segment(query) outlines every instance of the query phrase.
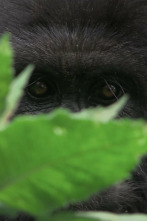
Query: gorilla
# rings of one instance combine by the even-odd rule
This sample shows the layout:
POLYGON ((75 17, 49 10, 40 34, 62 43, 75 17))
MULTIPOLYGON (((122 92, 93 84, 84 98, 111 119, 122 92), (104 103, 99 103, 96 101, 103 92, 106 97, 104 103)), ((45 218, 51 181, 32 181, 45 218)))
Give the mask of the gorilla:
MULTIPOLYGON (((126 93, 130 95, 130 98, 118 117, 141 118, 147 119, 147 0, 44 0, 0 0, 0 35, 6 32, 11 33, 11 41, 15 52, 14 59, 14 67, 16 76, 30 63, 35 65, 35 69, 25 90, 16 114, 29 114, 48 113, 59 107, 66 108, 74 112, 77 112, 83 109, 100 105, 105 106, 109 106, 115 102, 126 93)), ((88 211, 92 210, 99 211, 109 211, 117 213, 147 213, 147 157, 145 156, 138 167, 131 173, 131 178, 109 188, 98 194, 95 194, 85 201, 70 205, 62 210, 82 211, 88 211)), ((9 221, 31 221, 36 219, 20 213, 14 220, 4 215, 0 217, 0 221, 6 220, 9 221)))

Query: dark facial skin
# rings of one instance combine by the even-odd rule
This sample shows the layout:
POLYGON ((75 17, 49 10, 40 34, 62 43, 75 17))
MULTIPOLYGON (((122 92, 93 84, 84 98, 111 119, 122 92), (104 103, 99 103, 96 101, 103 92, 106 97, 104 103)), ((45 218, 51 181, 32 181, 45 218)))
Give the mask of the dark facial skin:
MULTIPOLYGON (((147 0, 42 0, 5 0, 0 0, 0 35, 7 31, 11 33, 11 41, 15 52, 14 63, 15 71, 17 75, 30 63, 35 65, 35 69, 27 86, 16 114, 30 114, 47 113, 58 107, 62 107, 67 108, 74 112, 91 107, 95 107, 100 105, 107 106, 115 102, 126 93, 130 95, 130 99, 118 117, 147 118, 147 10, 147 0)), ((142 212, 147 213, 147 195, 146 191, 147 181, 147 167, 146 158, 144 158, 141 164, 132 174, 132 179, 128 180, 101 193, 93 196, 85 202, 72 205, 65 209, 76 210, 99 210, 110 211, 118 213, 130 212, 142 212)), ((23 215, 21 215, 14 220, 31 221, 32 219, 23 215)), ((5 220, 6 217, 0 217, 0 221, 5 220)))

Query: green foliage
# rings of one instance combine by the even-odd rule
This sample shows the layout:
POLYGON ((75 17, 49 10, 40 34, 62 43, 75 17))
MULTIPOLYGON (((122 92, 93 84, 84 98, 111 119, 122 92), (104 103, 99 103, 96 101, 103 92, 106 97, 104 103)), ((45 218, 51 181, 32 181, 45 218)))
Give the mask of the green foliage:
POLYGON ((85 217, 86 217, 85 221, 97 220, 102 221, 145 221, 147 220, 147 216, 145 215, 118 215, 110 213, 106 213, 98 212, 100 213, 92 212, 86 212, 88 213, 84 213, 78 216, 85 217))
POLYGON ((5 98, 7 94, 9 89, 9 85, 12 78, 13 71, 12 66, 12 58, 13 54, 8 40, 8 35, 4 36, 0 42, 0 75, 0 86, 1 90, 0 91, 0 112, 4 109, 5 99, 5 98))
POLYGON ((126 103, 128 99, 128 98, 129 97, 125 96, 118 101, 120 102, 115 103, 109 107, 105 108, 100 107, 96 109, 90 109, 87 111, 88 110, 83 110, 83 111, 75 115, 72 115, 72 118, 77 119, 84 119, 88 120, 89 119, 99 123, 101 122, 105 123, 108 122, 116 117, 121 110, 122 108, 126 103))
POLYGON ((21 210, 34 215, 41 221, 53 220, 58 221, 66 220, 87 221, 95 219, 101 221, 115 221, 132 220, 141 221, 145 220, 146 216, 121 216, 105 213, 85 213, 74 215, 63 214, 56 216, 51 214, 53 211, 72 202, 79 200, 84 199, 96 191, 98 191, 129 176, 129 173, 138 162, 140 155, 147 152, 147 125, 142 121, 120 120, 111 120, 116 114, 125 102, 125 98, 118 103, 107 109, 85 111, 78 114, 73 114, 64 110, 58 110, 49 115, 29 116, 23 116, 15 118, 12 122, 8 123, 17 106, 23 90, 32 70, 32 67, 27 68, 25 72, 11 83, 10 90, 6 100, 6 95, 8 92, 8 87, 10 80, 10 64, 12 64, 12 53, 5 38, 0 48, 7 48, 0 52, 0 59, 2 62, 0 68, 0 86, 2 85, 3 91, 0 97, 1 111, 5 106, 5 109, 1 115, 0 132, 0 212, 5 211, 10 214, 21 210), (5 56, 6 63, 1 59, 5 56))
POLYGON ((8 95, 6 99, 5 105, 5 109, 3 114, 2 115, 0 123, 0 129, 1 129, 7 125, 7 124, 10 120, 17 108, 19 103, 19 101, 22 95, 22 93, 26 84, 27 83, 31 73, 33 69, 33 66, 28 66, 22 73, 21 75, 20 75, 11 83, 8 95), (17 91, 16 89, 17 87, 17 91))
POLYGON ((64 111, 58 111, 48 116, 26 117, 21 117, 16 119, 4 130, 0 134, 0 149, 1 153, 0 168, 0 200, 21 210, 25 210, 31 213, 38 214, 42 214, 50 212, 64 205, 69 201, 73 201, 81 199, 90 195, 91 191, 96 191, 113 183, 123 178, 127 177, 128 173, 133 167, 138 160, 138 156, 146 151, 147 141, 145 125, 141 122, 119 121, 114 121, 107 124, 100 123, 96 123, 92 120, 80 119, 72 119, 73 115, 64 111), (131 132, 126 134, 126 130, 131 132), (111 174, 111 176, 106 176, 106 174, 111 174), (22 139, 25 135, 25 139, 22 139), (19 197, 21 200, 17 200, 19 197), (133 147, 138 146, 138 148, 133 147))

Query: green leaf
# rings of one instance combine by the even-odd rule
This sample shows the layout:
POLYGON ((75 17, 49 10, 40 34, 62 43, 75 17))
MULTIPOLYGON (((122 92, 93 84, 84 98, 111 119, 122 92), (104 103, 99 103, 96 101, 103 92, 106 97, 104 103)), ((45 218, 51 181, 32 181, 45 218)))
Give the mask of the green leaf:
POLYGON ((7 98, 7 104, 6 109, 11 112, 14 112, 16 109, 19 101, 22 95, 24 89, 27 83, 34 68, 31 64, 30 66, 27 67, 17 78, 13 80, 10 86, 10 90, 8 95, 7 98))
POLYGON ((110 213, 96 212, 88 212, 86 213, 81 213, 80 217, 85 217, 85 221, 88 221, 90 217, 91 219, 92 217, 93 221, 95 220, 102 221, 147 221, 147 215, 141 215, 137 214, 133 215, 118 215, 110 213))
POLYGON ((93 192, 97 191, 127 176, 129 171, 133 168, 141 153, 142 155, 147 149, 147 127, 142 121, 134 122, 126 120, 110 122, 107 124, 95 122, 93 119, 74 119, 72 114, 61 111, 48 116, 28 117, 23 117, 15 119, 5 130, 0 132, 0 200, 9 206, 16 209, 39 215, 48 214, 52 211, 70 202, 84 198, 93 192))
POLYGON ((0 112, 2 112, 4 108, 5 104, 5 98, 8 92, 9 88, 9 83, 11 82, 13 74, 12 63, 12 59, 13 55, 11 47, 9 41, 8 42, 9 38, 8 35, 6 35, 1 39, 0 44, 0 89, 1 87, 0 94, 0 112))
POLYGON ((25 87, 28 81, 33 70, 33 66, 28 66, 17 78, 13 80, 10 86, 9 94, 8 95, 6 99, 5 111, 4 112, 1 118, 0 125, 0 129, 3 129, 7 124, 10 120, 10 119, 16 110, 18 106, 19 102, 21 98, 25 87))
POLYGON ((100 107, 93 109, 87 109, 74 115, 73 114, 73 118, 78 119, 86 119, 86 121, 89 117, 89 119, 93 119, 93 121, 97 122, 101 122, 105 123, 108 122, 116 117, 117 117, 118 114, 122 109, 126 103, 128 99, 128 96, 123 96, 120 100, 112 105, 106 108, 100 107))
POLYGON ((51 215, 47 217, 42 217, 38 218, 38 216, 36 221, 93 221, 93 218, 89 218, 85 217, 87 218, 84 217, 69 213, 64 214, 65 213, 60 214, 57 214, 51 215))

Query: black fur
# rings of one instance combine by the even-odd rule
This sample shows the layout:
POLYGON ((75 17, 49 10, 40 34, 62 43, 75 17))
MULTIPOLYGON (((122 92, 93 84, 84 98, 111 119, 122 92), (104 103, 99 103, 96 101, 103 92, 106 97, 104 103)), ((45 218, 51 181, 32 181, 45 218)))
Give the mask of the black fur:
MULTIPOLYGON (((109 86, 114 85, 119 86, 120 96, 124 93, 130 93, 130 99, 120 115, 120 117, 147 118, 147 13, 147 0, 29 0, 0 0, 0 33, 1 35, 6 31, 11 33, 11 39, 15 52, 15 60, 14 65, 16 72, 16 76, 28 63, 33 63, 36 67, 29 84, 25 91, 21 102, 16 114, 36 114, 42 112, 49 112, 58 107, 63 107, 71 109, 73 111, 78 111, 84 108, 101 104, 106 106, 118 99, 119 95, 115 96, 113 100, 109 102, 102 97, 98 97, 100 94, 99 88, 103 87, 102 82, 109 86), (32 96, 29 89, 32 84, 41 79, 48 83, 50 90, 46 97, 37 98, 32 96)), ((147 213, 147 159, 145 156, 142 162, 132 174, 132 178, 105 191, 95 195, 86 201, 72 205, 63 209, 74 210, 99 210, 110 211, 118 213, 123 213, 127 212, 132 213, 136 212, 147 213)), ((24 215, 20 215, 14 220, 29 221, 33 219, 24 215)), ((0 217, 0 221, 5 220, 11 221, 6 217, 0 217)))

